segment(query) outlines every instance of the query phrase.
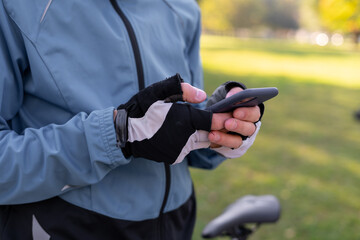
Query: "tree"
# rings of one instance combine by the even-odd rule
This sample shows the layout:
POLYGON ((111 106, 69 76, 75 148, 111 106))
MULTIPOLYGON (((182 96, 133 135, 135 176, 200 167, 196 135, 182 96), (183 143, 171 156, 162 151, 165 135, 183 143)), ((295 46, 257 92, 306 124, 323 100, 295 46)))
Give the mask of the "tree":
POLYGON ((318 5, 320 15, 323 25, 332 31, 340 31, 346 33, 352 33, 354 41, 357 45, 359 43, 360 31, 360 0, 319 0, 318 5))
POLYGON ((252 29, 265 26, 274 29, 294 29, 298 28, 298 0, 201 0, 199 3, 202 11, 203 19, 203 25, 204 29, 208 30, 225 32, 234 31, 240 28, 247 28, 252 29))
POLYGON ((301 27, 310 31, 318 31, 321 27, 318 10, 318 0, 301 0, 299 3, 299 23, 301 27))
POLYGON ((232 25, 230 20, 228 16, 232 14, 231 2, 229 1, 216 0, 213 0, 209 1, 200 1, 199 4, 201 8, 202 14, 203 29, 213 31, 219 32, 228 31, 232 29, 232 25))
POLYGON ((267 11, 265 12, 264 21, 266 25, 274 29, 296 29, 299 27, 298 20, 298 10, 299 12, 298 2, 295 0, 263 0, 263 4, 265 4, 267 11))
POLYGON ((249 28, 261 24, 262 17, 264 12, 264 9, 260 1, 244 0, 210 0, 206 1, 200 1, 199 3, 202 11, 203 19, 203 24, 204 28, 208 30, 219 31, 232 31, 238 28, 249 28))

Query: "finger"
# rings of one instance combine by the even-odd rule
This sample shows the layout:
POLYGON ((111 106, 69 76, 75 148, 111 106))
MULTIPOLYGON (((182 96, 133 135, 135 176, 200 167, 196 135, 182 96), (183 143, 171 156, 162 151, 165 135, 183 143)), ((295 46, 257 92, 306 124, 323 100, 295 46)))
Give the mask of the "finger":
POLYGON ((161 81, 154 83, 147 87, 141 90, 136 94, 126 103, 121 105, 116 109, 129 109, 131 104, 133 110, 129 111, 130 117, 135 117, 138 115, 143 115, 148 110, 151 105, 160 100, 164 100, 166 102, 174 102, 182 100, 182 91, 181 84, 182 80, 179 74, 176 75, 161 81))
POLYGON ((242 144, 242 139, 240 136, 234 135, 229 134, 218 131, 211 131, 208 136, 209 140, 212 144, 211 146, 223 146, 231 148, 239 148, 242 144))
POLYGON ((231 113, 214 113, 212 117, 211 131, 212 130, 219 130, 225 128, 225 121, 233 117, 231 113))
POLYGON ((205 92, 202 90, 192 86, 190 84, 186 83, 181 83, 181 87, 183 92, 183 100, 190 103, 198 103, 203 102, 206 98, 207 97, 205 92))
POLYGON ((253 135, 256 129, 255 123, 243 121, 236 119, 232 118, 225 121, 225 129, 229 131, 238 133, 244 136, 249 136, 253 135))
MULTIPOLYGON (((222 146, 214 143, 211 143, 210 146, 210 148, 218 148, 222 146)), ((217 130, 224 133, 226 133, 230 132, 224 128, 220 130, 217 130)), ((208 138, 207 139, 208 141, 208 138)))
POLYGON ((243 91, 243 89, 239 87, 235 87, 233 88, 227 93, 226 98, 227 98, 241 91, 243 91))
POLYGON ((242 107, 238 108, 233 111, 233 117, 240 120, 244 121, 253 122, 257 122, 260 118, 261 114, 260 112, 260 108, 257 106, 253 107, 242 107))

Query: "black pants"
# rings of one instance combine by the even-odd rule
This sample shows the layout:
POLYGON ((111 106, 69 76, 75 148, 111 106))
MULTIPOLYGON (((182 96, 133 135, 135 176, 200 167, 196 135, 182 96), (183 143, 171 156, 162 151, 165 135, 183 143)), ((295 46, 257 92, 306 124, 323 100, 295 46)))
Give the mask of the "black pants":
POLYGON ((125 221, 112 218, 75 206, 57 197, 44 201, 28 204, 0 206, 0 240, 40 240, 44 239, 61 240, 110 240, 114 239, 121 240, 138 240, 142 239, 155 240, 161 239, 168 240, 184 240, 191 239, 195 223, 196 213, 196 204, 194 192, 185 204, 176 210, 162 214, 158 218, 141 221, 125 221))

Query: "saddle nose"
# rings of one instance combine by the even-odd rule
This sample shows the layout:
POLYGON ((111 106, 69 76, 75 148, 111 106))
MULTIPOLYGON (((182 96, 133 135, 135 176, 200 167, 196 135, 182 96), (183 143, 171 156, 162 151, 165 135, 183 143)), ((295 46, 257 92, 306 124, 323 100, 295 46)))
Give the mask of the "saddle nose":
POLYGON ((201 235, 205 238, 210 238, 218 236, 225 232, 235 227, 246 224, 253 223, 261 224, 262 223, 268 223, 275 222, 279 219, 280 215, 281 209, 279 201, 275 196, 271 195, 265 195, 259 196, 247 195, 237 200, 226 208, 223 213, 211 221, 204 229, 201 235))

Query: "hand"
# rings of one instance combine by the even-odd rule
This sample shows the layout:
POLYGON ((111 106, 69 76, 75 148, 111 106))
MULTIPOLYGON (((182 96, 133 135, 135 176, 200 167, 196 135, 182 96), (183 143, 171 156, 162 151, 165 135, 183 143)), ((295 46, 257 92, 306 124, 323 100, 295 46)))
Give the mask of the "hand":
POLYGON ((164 162, 170 164, 181 162, 189 152, 196 149, 209 147, 210 143, 207 138, 208 133, 211 127, 212 113, 208 111, 197 109, 188 104, 184 104, 176 103, 176 101, 185 101, 193 103, 198 103, 204 101, 206 97, 206 93, 183 82, 179 74, 170 78, 152 85, 142 90, 131 98, 128 102, 119 106, 116 113, 115 122, 118 144, 122 151, 125 157, 141 157, 159 162, 164 162))
POLYGON ((202 90, 195 87, 187 83, 181 83, 181 86, 183 94, 183 99, 185 102, 194 103, 199 103, 203 102, 206 98, 207 97, 206 93, 202 90))
MULTIPOLYGON (((182 94, 183 101, 191 103, 199 103, 203 102, 206 98, 207 97, 206 93, 202 90, 195 87, 187 83, 181 83, 181 89, 183 93, 182 94)), ((116 110, 115 108, 113 117, 114 119, 114 124, 115 122, 115 121, 117 113, 117 108, 116 110)))
MULTIPOLYGON (((253 107, 247 107, 239 108, 235 109, 232 113, 218 113, 213 115, 211 130, 208 137, 211 143, 211 148, 217 148, 223 146, 230 148, 239 148, 242 144, 243 141, 241 136, 236 135, 232 134, 228 134, 228 132, 234 132, 242 135, 243 136, 250 136, 255 133, 256 127, 254 123, 258 121, 260 117, 260 108, 257 106, 253 107)), ((236 93, 242 91, 243 89, 239 87, 234 87, 227 93, 226 98, 231 96, 236 93)))

